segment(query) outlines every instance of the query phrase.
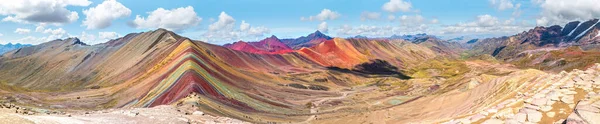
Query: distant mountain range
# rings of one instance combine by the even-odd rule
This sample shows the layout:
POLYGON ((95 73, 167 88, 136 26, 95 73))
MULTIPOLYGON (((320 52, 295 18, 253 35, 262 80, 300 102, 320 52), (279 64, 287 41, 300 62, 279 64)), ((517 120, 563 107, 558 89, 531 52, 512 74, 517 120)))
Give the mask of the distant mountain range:
MULTIPOLYGON (((248 52, 252 53, 267 54, 276 54, 292 52, 294 50, 298 50, 304 47, 309 48, 313 46, 321 43, 325 41, 333 39, 332 37, 326 35, 319 31, 315 31, 315 32, 308 35, 296 38, 286 39, 280 39, 275 36, 268 37, 260 41, 252 42, 240 41, 228 44, 222 46, 236 50, 248 52)), ((415 43, 420 43, 426 41, 430 38, 438 39, 434 36, 423 33, 422 34, 408 35, 393 35, 389 37, 379 38, 371 38, 364 36, 359 35, 350 38, 363 39, 377 39, 400 40, 404 40, 409 41, 415 43)))
POLYGON ((490 55, 500 60, 512 63, 519 66, 530 67, 535 67, 539 69, 558 71, 576 69, 580 69, 591 66, 594 63, 600 62, 600 36, 600 27, 598 18, 589 21, 581 22, 577 21, 571 22, 563 26, 556 25, 548 27, 538 27, 515 35, 495 38, 479 39, 475 41, 469 41, 471 47, 467 52, 469 56, 490 55))
POLYGON ((321 43, 326 40, 331 40, 332 38, 318 31, 315 32, 308 35, 296 38, 288 39, 280 39, 273 35, 273 36, 264 39, 260 41, 254 42, 249 42, 241 41, 235 42, 231 44, 226 44, 222 46, 229 48, 236 50, 248 52, 253 53, 268 54, 272 54, 287 53, 299 49, 303 47, 310 47, 315 45, 321 43))
POLYGON ((13 50, 24 47, 31 46, 33 45, 29 44, 21 44, 19 43, 15 44, 9 43, 4 45, 0 44, 0 55, 12 50, 13 50))

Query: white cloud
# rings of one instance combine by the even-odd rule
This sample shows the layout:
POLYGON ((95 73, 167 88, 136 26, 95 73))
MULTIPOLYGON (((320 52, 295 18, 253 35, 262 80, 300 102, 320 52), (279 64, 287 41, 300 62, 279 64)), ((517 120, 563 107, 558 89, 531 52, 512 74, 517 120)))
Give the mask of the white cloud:
POLYGON ((524 21, 520 23, 516 22, 514 18, 506 20, 500 20, 496 17, 489 15, 480 15, 473 21, 465 23, 460 23, 453 25, 448 25, 442 28, 441 33, 444 34, 479 34, 498 35, 502 35, 513 34, 521 32, 527 30, 532 27, 524 22, 524 21))
POLYGON ((409 12, 412 7, 411 3, 401 0, 390 0, 389 2, 385 3, 382 7, 383 10, 388 12, 393 13, 400 11, 405 12, 409 12))
POLYGON ((30 29, 18 28, 14 31, 14 33, 23 34, 27 34, 31 32, 31 30, 30 29))
POLYGON ((362 21, 371 20, 379 20, 379 19, 381 16, 381 14, 376 12, 372 12, 364 11, 366 12, 362 12, 360 16, 360 18, 362 21))
POLYGON ((20 23, 44 23, 61 24, 68 23, 76 21, 79 17, 77 12, 68 10, 66 7, 69 6, 87 6, 92 3, 87 0, 7 0, 0 2, 0 15, 7 16, 1 20, 4 21, 8 21, 20 23))
POLYGON ((563 25, 570 21, 581 20, 586 21, 595 18, 600 18, 600 2, 597 0, 571 0, 567 1, 563 0, 535 0, 534 3, 539 3, 541 8, 541 13, 540 18, 536 19, 537 25, 544 26, 559 24, 559 25, 563 25))
POLYGON ((49 29, 45 29, 42 33, 46 34, 50 34, 46 37, 45 36, 45 41, 42 42, 45 42, 57 39, 62 39, 67 37, 67 31, 61 28, 54 29, 48 28, 49 29))
POLYGON ((514 10, 512 14, 513 17, 519 17, 521 15, 522 11, 520 8, 521 8, 521 4, 519 3, 517 3, 514 8, 514 10))
POLYGON ((270 33, 270 29, 269 29, 265 27, 259 26, 261 27, 253 27, 248 23, 246 23, 243 19, 242 22, 240 25, 240 30, 242 35, 245 34, 252 37, 259 37, 264 35, 270 33))
POLYGON ((388 37, 392 35, 412 34, 423 33, 430 33, 433 31, 430 27, 430 24, 436 24, 440 22, 436 19, 428 20, 428 19, 418 14, 414 15, 404 15, 397 17, 390 15, 389 20, 396 20, 399 22, 398 25, 387 25, 383 26, 369 25, 362 25, 355 27, 348 25, 344 25, 340 27, 335 29, 338 36, 354 36, 359 35, 371 37, 388 37))
POLYGON ((209 25, 209 31, 217 31, 223 29, 233 29, 233 28, 235 24, 235 19, 224 12, 221 12, 219 16, 217 21, 214 23, 209 25))
POLYGON ((94 44, 96 41, 96 36, 92 34, 89 34, 84 31, 83 31, 80 36, 77 37, 81 40, 81 41, 86 43, 89 44, 94 44))
POLYGON ((45 29, 45 27, 43 26, 37 26, 35 30, 35 32, 43 32, 45 29))
POLYGON ((433 24, 438 24, 439 22, 439 20, 437 19, 432 19, 431 22, 433 24))
POLYGON ((491 5, 495 8, 499 10, 503 10, 510 9, 516 6, 513 4, 511 0, 489 0, 491 5))
POLYGON ((115 32, 99 32, 98 38, 103 39, 114 39, 120 37, 118 36, 120 35, 115 32))
MULTIPOLYGON (((491 6, 500 11, 506 10, 509 9, 513 9, 512 16, 513 17, 518 17, 520 16, 522 12, 521 7, 521 3, 513 3, 516 1, 512 0, 489 0, 491 6)), ((532 1, 535 2, 535 0, 532 1)))
POLYGON ((322 21, 329 20, 334 20, 340 17, 342 15, 337 12, 333 11, 332 11, 328 9, 323 9, 320 13, 315 16, 309 16, 308 18, 302 17, 299 19, 302 21, 311 21, 318 20, 322 21))
POLYGON ((324 33, 328 33, 328 26, 327 22, 323 22, 318 25, 318 30, 324 33))
POLYGON ((417 25, 422 24, 426 22, 426 20, 423 16, 416 14, 418 15, 411 16, 403 15, 398 18, 398 21, 399 19, 401 25, 406 26, 417 25))
POLYGON ((14 41, 15 43, 34 44, 38 44, 54 40, 59 39, 63 39, 67 37, 66 32, 66 31, 61 28, 53 30, 51 29, 47 29, 42 33, 49 34, 49 35, 44 37, 40 37, 28 36, 14 41))
POLYGON ((84 26, 87 26, 87 29, 102 29, 108 27, 112 24, 112 21, 121 18, 130 16, 131 12, 131 10, 115 0, 105 0, 105 1, 95 7, 93 7, 87 10, 83 10, 84 15, 86 15, 86 19, 82 22, 84 26))
POLYGON ((250 29, 250 24, 245 22, 243 19, 242 22, 240 25, 240 30, 244 31, 248 31, 246 30, 250 29))
POLYGON ((245 33, 250 36, 255 37, 265 36, 263 35, 266 34, 270 33, 270 29, 260 26, 262 27, 257 27, 249 28, 251 29, 245 32, 245 33))
POLYGON ((54 30, 50 28, 46 29, 41 33, 54 35, 61 36, 66 34, 66 30, 62 29, 63 28, 54 29, 54 30))
MULTIPOLYGON (((38 44, 54 40, 59 39, 64 39, 68 37, 67 32, 67 31, 61 28, 53 29, 49 28, 47 29, 43 29, 43 26, 38 26, 38 28, 36 28, 36 32, 39 32, 43 34, 46 34, 46 36, 39 37, 29 36, 19 39, 12 41, 15 43, 34 44, 38 44)), ((25 29, 27 30, 32 31, 29 29, 25 29)))
POLYGON ((349 25, 344 25, 340 27, 335 30, 336 31, 338 36, 354 36, 359 35, 371 37, 388 37, 392 35, 411 34, 424 33, 428 33, 429 31, 428 27, 427 26, 423 24, 424 25, 417 25, 413 28, 409 28, 404 26, 392 26, 388 25, 384 26, 366 25, 362 25, 355 27, 353 27, 349 25))
POLYGON ((145 18, 137 15, 135 20, 130 25, 137 28, 164 28, 169 30, 180 31, 184 30, 191 27, 198 25, 202 20, 202 18, 198 17, 193 7, 189 6, 187 7, 183 7, 170 10, 166 10, 162 8, 159 8, 151 12, 149 12, 149 16, 145 18))
POLYGON ((393 15, 388 15, 388 18, 386 18, 390 21, 392 21, 396 19, 397 18, 393 15))
POLYGON ((238 40, 246 38, 256 39, 256 38, 264 36, 266 34, 270 33, 270 29, 261 26, 257 27, 252 26, 243 19, 238 29, 235 28, 235 24, 236 20, 231 16, 224 12, 221 12, 217 20, 213 23, 209 25, 208 31, 203 34, 203 39, 209 40, 206 42, 219 43, 224 43, 229 42, 234 40, 238 40))
POLYGON ((1 32, 0 35, 0 36, 4 36, 1 32))

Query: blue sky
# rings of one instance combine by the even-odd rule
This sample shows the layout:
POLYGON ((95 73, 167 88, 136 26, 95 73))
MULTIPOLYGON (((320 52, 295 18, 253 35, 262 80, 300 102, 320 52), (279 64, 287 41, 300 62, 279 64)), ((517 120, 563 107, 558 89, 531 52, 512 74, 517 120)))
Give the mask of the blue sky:
POLYGON ((599 0, 574 0, 570 2, 566 0, 303 0, 299 1, 281 0, 156 0, 149 1, 142 0, 25 0, 21 1, 0 3, 0 28, 0 44, 11 43, 21 43, 38 44, 56 38, 78 37, 87 43, 92 44, 101 43, 113 38, 123 36, 129 33, 153 30, 159 28, 167 28, 192 39, 201 40, 216 44, 223 44, 239 40, 254 41, 273 35, 283 38, 293 38, 306 35, 317 30, 321 30, 331 36, 340 37, 348 37, 358 35, 373 37, 421 33, 426 33, 448 38, 461 36, 488 37, 510 35, 530 29, 538 25, 544 26, 563 23, 574 20, 586 20, 599 17, 600 13, 598 9, 594 9, 600 4, 599 0), (87 15, 84 11, 93 9, 96 13, 87 15), (69 20, 56 21, 58 17, 65 17, 69 20), (84 24, 85 20, 96 20, 91 23, 84 24), (76 12, 77 18, 71 15, 76 12), (158 13, 158 8, 164 8, 158 13), (395 18, 389 20, 390 15, 395 18), (40 27, 44 30, 35 30, 40 27))

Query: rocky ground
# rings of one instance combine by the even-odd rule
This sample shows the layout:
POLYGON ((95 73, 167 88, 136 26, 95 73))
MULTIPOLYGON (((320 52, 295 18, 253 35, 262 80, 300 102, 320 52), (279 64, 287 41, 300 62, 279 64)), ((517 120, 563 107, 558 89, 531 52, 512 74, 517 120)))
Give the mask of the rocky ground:
POLYGON ((61 112, 55 111, 51 112, 43 109, 34 109, 16 106, 13 104, 6 103, 4 104, 0 104, 0 123, 3 124, 13 123, 24 124, 30 123, 43 124, 109 124, 132 124, 137 123, 144 124, 155 123, 182 124, 197 123, 204 124, 227 123, 249 123, 235 119, 224 117, 211 116, 200 111, 196 111, 187 107, 172 105, 166 105, 149 108, 134 108, 112 109, 97 111, 65 112, 61 112))
MULTIPOLYGON (((431 112, 445 112, 451 114, 449 119, 442 120, 443 123, 452 124, 484 123, 489 124, 545 123, 593 124, 600 122, 600 74, 600 63, 584 71, 578 70, 554 74, 537 71, 525 71, 500 77, 492 76, 487 79, 471 79, 464 89, 458 88, 456 92, 466 92, 483 86, 485 91, 493 90, 489 97, 465 102, 478 103, 478 106, 465 106, 469 108, 476 108, 466 114, 454 114, 455 110, 460 110, 461 108, 439 111, 416 109, 431 112), (524 81, 518 80, 524 77, 532 77, 524 81), (493 86, 498 88, 485 89, 486 86, 493 86), (501 85, 509 82, 517 85, 501 85), (514 89, 517 91, 503 92, 509 89, 514 89), (479 103, 484 103, 483 107, 479 107, 479 103), (495 94, 497 93, 504 93, 509 95, 495 94), (494 102, 479 102, 488 100, 494 102)), ((0 123, 47 123, 51 124, 58 123, 108 123, 249 123, 240 120, 224 117, 212 116, 198 110, 194 105, 198 106, 196 94, 191 94, 176 104, 159 106, 151 108, 124 108, 95 111, 78 111, 74 112, 54 111, 24 107, 8 103, 0 103, 0 123)), ((404 120, 412 116, 397 114, 410 112, 415 106, 425 104, 422 102, 401 106, 391 107, 373 111, 367 109, 377 109, 376 105, 391 101, 385 99, 372 103, 354 105, 351 107, 368 106, 364 112, 365 118, 355 117, 356 113, 348 112, 339 114, 337 110, 347 106, 322 107, 333 101, 354 98, 364 98, 369 95, 359 95, 363 92, 370 94, 376 94, 376 85, 364 88, 345 92, 339 97, 324 98, 312 103, 320 108, 311 108, 311 113, 320 111, 333 112, 329 114, 313 114, 307 120, 299 123, 334 123, 345 122, 337 119, 350 120, 346 122, 361 123, 359 121, 375 123, 398 122, 394 120, 384 120, 388 119, 400 118, 404 120)), ((429 96, 432 97, 421 101, 437 101, 436 97, 447 97, 453 99, 458 99, 462 95, 449 95, 447 94, 429 96)), ((450 100, 445 100, 442 106, 428 107, 439 109, 446 107, 450 107, 461 104, 454 103, 450 100)), ((430 118, 430 122, 425 119, 419 119, 405 122, 432 123, 440 122, 430 118)), ((463 97, 481 96, 480 92, 474 92, 463 97)), ((424 117, 416 114, 415 119, 424 117)), ((411 99, 405 102, 410 104, 411 99)), ((482 78, 486 76, 478 76, 482 78)), ((458 101, 463 103, 466 101, 458 101)))
POLYGON ((587 99, 582 100, 578 102, 574 110, 574 112, 569 115, 566 122, 569 124, 584 124, 588 123, 593 124, 600 123, 600 95, 598 94, 591 94, 593 95, 588 95, 587 99))
POLYGON ((523 90, 514 95, 514 97, 505 99, 497 104, 490 105, 487 110, 476 112, 469 116, 444 122, 449 124, 470 123, 502 124, 506 123, 510 124, 527 123, 565 123, 600 123, 599 116, 600 118, 600 94, 598 94, 600 86, 600 64, 595 64, 597 65, 590 68, 585 71, 577 70, 570 72, 562 72, 558 74, 554 74, 540 75, 537 79, 532 82, 523 82, 523 90))

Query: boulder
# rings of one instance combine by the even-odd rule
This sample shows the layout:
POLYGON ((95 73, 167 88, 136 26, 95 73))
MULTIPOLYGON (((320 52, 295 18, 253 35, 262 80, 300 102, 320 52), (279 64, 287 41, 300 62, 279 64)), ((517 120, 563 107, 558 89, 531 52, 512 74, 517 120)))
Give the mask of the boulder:
POLYGON ((561 101, 565 103, 570 104, 574 103, 573 99, 574 101, 574 97, 571 95, 565 95, 567 96, 563 96, 561 99, 561 101))
POLYGON ((543 116, 541 112, 537 111, 528 111, 527 114, 527 118, 529 122, 533 122, 536 123, 540 121, 541 121, 541 119, 543 116))
POLYGON ((200 111, 196 111, 191 114, 195 115, 204 115, 204 113, 200 111))
POLYGON ((582 124, 587 123, 592 124, 596 124, 600 123, 600 100, 599 102, 600 97, 595 97, 591 99, 593 100, 583 100, 578 103, 575 107, 574 112, 569 115, 567 119, 567 123, 572 124, 582 124))
POLYGON ((517 113, 514 117, 515 120, 522 123, 525 122, 526 122, 527 116, 528 115, 524 112, 521 112, 517 113))

